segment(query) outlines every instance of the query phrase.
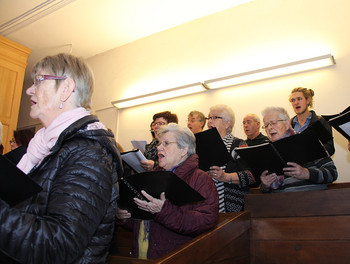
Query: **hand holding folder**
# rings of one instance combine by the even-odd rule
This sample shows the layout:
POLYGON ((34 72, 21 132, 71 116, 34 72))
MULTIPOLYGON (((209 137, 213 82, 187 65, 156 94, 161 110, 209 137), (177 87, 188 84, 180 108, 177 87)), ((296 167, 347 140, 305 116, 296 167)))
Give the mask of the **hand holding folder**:
POLYGON ((248 169, 252 169, 253 173, 257 174, 259 177, 263 171, 267 170, 271 173, 275 173, 278 175, 283 175, 283 168, 287 166, 287 162, 294 162, 302 166, 307 163, 328 156, 328 154, 323 145, 315 134, 307 132, 287 137, 276 141, 248 147, 235 148, 235 150, 239 156, 240 162, 244 164, 248 169))
POLYGON ((119 182, 119 193, 120 197, 117 202, 119 208, 131 212, 132 218, 143 219, 152 219, 153 215, 150 213, 142 210, 138 208, 133 199, 135 197, 145 201, 147 199, 141 194, 141 190, 145 191, 150 195, 158 199, 160 198, 160 194, 164 192, 166 197, 172 204, 180 206, 186 204, 205 200, 200 194, 172 172, 168 171, 152 171, 150 172, 145 172, 131 175, 125 178, 121 178, 119 182))

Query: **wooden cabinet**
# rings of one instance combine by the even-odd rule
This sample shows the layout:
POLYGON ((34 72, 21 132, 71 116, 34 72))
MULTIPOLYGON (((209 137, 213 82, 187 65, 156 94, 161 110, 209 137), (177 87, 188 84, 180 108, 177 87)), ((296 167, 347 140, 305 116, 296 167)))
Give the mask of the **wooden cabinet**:
POLYGON ((13 130, 16 130, 23 84, 25 69, 27 65, 27 59, 32 50, 19 44, 0 35, 0 120, 3 125, 3 137, 4 153, 10 151, 10 146, 9 141, 13 135, 13 130))

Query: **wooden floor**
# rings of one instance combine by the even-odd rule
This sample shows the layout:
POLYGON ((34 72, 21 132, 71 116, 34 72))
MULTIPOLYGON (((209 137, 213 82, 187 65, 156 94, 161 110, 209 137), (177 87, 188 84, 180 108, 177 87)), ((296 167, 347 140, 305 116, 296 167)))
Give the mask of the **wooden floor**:
POLYGON ((245 197, 245 212, 220 214, 220 218, 216 227, 166 255, 161 258, 153 260, 144 260, 128 257, 131 244, 131 232, 123 230, 118 230, 118 244, 121 254, 117 256, 110 256, 110 263, 177 263, 206 264, 257 263, 261 264, 270 263, 350 263, 350 182, 341 184, 330 184, 329 190, 288 193, 262 194, 255 191, 245 197))

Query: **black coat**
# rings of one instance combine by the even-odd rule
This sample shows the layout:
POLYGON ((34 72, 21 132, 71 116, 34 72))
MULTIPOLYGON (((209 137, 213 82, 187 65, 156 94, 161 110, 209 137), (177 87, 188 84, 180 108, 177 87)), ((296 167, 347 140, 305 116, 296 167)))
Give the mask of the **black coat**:
POLYGON ((0 251, 21 263, 106 263, 114 226, 116 206, 116 200, 118 195, 115 185, 117 181, 117 176, 122 174, 120 155, 113 137, 113 134, 103 129, 85 130, 87 124, 99 121, 93 116, 87 116, 74 123, 62 132, 51 152, 41 163, 38 167, 32 169, 29 176, 43 188, 41 192, 18 205, 14 208, 10 208, 4 201, 0 199, 0 251))

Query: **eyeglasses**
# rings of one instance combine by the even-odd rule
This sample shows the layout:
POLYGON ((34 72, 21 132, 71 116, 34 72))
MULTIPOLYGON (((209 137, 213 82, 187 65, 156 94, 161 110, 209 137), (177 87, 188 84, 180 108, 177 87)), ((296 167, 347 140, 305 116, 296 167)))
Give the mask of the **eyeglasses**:
POLYGON ((59 76, 47 75, 35 75, 34 78, 34 86, 37 86, 41 81, 48 80, 64 80, 68 78, 66 77, 59 76))
POLYGON ((223 119, 223 117, 217 116, 210 116, 212 117, 207 117, 206 120, 210 120, 223 119))
POLYGON ((277 125, 278 122, 287 121, 285 120, 275 120, 265 123, 264 124, 262 127, 264 129, 268 128, 271 124, 271 128, 272 127, 276 125, 277 125))
POLYGON ((171 144, 176 143, 178 142, 163 141, 164 142, 159 142, 157 145, 157 147, 161 145, 165 146, 163 147, 167 147, 171 144))
POLYGON ((154 126, 158 125, 159 126, 163 126, 167 124, 168 123, 162 122, 156 122, 155 121, 154 126))

